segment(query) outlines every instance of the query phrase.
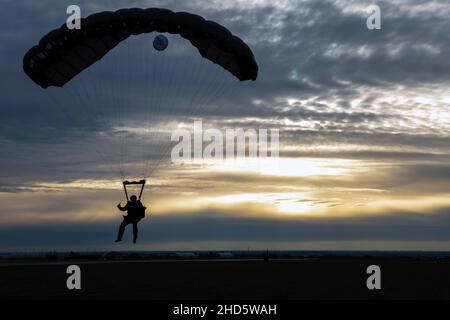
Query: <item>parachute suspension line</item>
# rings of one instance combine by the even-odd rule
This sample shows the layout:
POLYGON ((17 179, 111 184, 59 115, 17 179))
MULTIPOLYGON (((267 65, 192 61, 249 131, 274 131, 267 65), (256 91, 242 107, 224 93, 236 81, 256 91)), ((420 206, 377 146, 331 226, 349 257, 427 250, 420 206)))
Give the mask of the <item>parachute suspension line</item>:
MULTIPOLYGON (((73 83, 73 89, 76 94, 80 97, 80 99, 84 105, 89 116, 88 119, 92 119, 96 126, 102 126, 104 123, 102 119, 102 115, 100 111, 101 107, 97 106, 97 101, 101 101, 100 99, 96 99, 91 96, 91 92, 86 87, 84 79, 85 76, 82 72, 73 83)), ((94 137, 93 141, 94 145, 94 149, 99 150, 99 145, 98 140, 94 137)))
POLYGON ((148 113, 144 106, 145 96, 145 92, 143 89, 143 85, 145 85, 145 78, 142 78, 142 71, 145 70, 146 64, 143 51, 143 46, 139 45, 137 50, 138 58, 138 64, 135 64, 135 71, 134 75, 135 77, 134 81, 138 84, 139 91, 138 107, 140 116, 138 126, 139 124, 139 132, 137 140, 136 148, 136 154, 138 154, 136 165, 136 171, 140 178, 143 179, 142 176, 144 165, 144 157, 143 155, 145 147, 144 146, 146 138, 146 130, 145 132, 146 125, 145 121, 148 113))
MULTIPOLYGON (((84 79, 82 74, 79 74, 76 80, 71 83, 67 84, 67 92, 77 99, 80 107, 76 108, 87 114, 87 119, 92 119, 96 125, 103 123, 100 119, 101 116, 96 105, 96 99, 92 98, 89 92, 84 84, 84 79)), ((94 143, 94 149, 98 155, 101 155, 102 162, 105 163, 105 158, 99 150, 98 146, 98 142, 95 138, 91 141, 94 143)))
POLYGON ((136 135, 133 129, 133 118, 135 105, 134 100, 132 96, 133 78, 133 68, 136 63, 131 58, 133 54, 131 44, 132 39, 128 39, 127 44, 127 48, 128 52, 127 57, 127 84, 126 99, 124 109, 124 117, 126 121, 126 126, 127 130, 125 132, 125 150, 126 168, 128 168, 128 174, 131 178, 132 173, 134 172, 133 167, 133 153, 134 155, 133 146, 134 140, 136 140, 132 137, 136 135), (129 114, 127 116, 127 109, 129 114))
MULTIPOLYGON (((177 108, 176 107, 177 99, 178 97, 172 93, 172 97, 168 97, 172 90, 172 84, 175 77, 176 71, 176 67, 171 63, 169 63, 168 72, 168 80, 167 85, 163 87, 164 93, 162 94, 163 102, 166 105, 156 113, 161 114, 159 122, 166 126, 169 120, 173 118, 172 115, 176 113, 177 108)), ((164 156, 163 149, 164 151, 165 142, 163 138, 165 126, 159 136, 158 148, 157 155, 157 163, 163 160, 164 156)), ((161 108, 161 104, 159 107, 161 108)))
MULTIPOLYGON (((159 125, 158 120, 162 120, 162 116, 158 116, 164 108, 163 109, 163 105, 167 104, 168 100, 166 97, 170 80, 166 80, 170 71, 169 69, 171 64, 166 56, 169 55, 165 52, 157 52, 156 50, 152 50, 153 54, 155 57, 153 60, 155 61, 153 70, 157 67, 161 68, 158 73, 160 76, 159 78, 156 96, 156 102, 152 105, 150 109, 155 116, 152 122, 152 125, 159 125)), ((144 160, 142 176, 145 180, 146 177, 149 159, 144 160)), ((154 132, 153 137, 156 141, 156 149, 159 150, 161 142, 159 140, 158 131, 154 132)), ((152 87, 156 87, 156 83, 154 81, 152 87)))
MULTIPOLYGON (((139 84, 140 91, 139 100, 139 111, 142 116, 140 118, 140 132, 137 147, 139 151, 139 175, 141 179, 145 179, 144 175, 145 165, 145 146, 148 139, 148 116, 149 112, 146 107, 146 103, 147 93, 145 88, 148 83, 148 56, 145 55, 144 46, 140 45, 139 48, 139 65, 137 66, 136 79, 139 84)), ((147 52, 149 51, 146 45, 147 52)))
POLYGON ((86 113, 89 112, 89 118, 91 118, 97 123, 101 123, 100 113, 98 107, 95 102, 97 101, 91 95, 90 90, 86 87, 84 77, 86 76, 82 73, 79 73, 74 80, 66 85, 68 89, 72 91, 78 98, 86 113))
MULTIPOLYGON (((222 96, 229 91, 230 88, 234 86, 235 79, 222 78, 222 79, 218 84, 214 90, 214 86, 208 86, 211 90, 210 94, 206 95, 207 98, 202 101, 195 104, 195 107, 193 107, 194 100, 192 100, 189 106, 190 112, 183 118, 187 119, 193 116, 196 116, 196 112, 201 109, 207 104, 222 96)), ((169 143, 166 147, 161 158, 158 162, 156 166, 151 170, 150 176, 156 171, 158 170, 163 160, 167 154, 170 149, 171 145, 169 143)), ((216 111, 219 107, 218 103, 211 111, 216 111)))
MULTIPOLYGON (((132 41, 129 39, 128 56, 128 70, 129 80, 127 108, 131 110, 132 115, 135 115, 135 108, 138 107, 139 114, 144 116, 137 119, 131 118, 132 123, 129 120, 127 127, 133 130, 136 125, 138 125, 136 132, 132 131, 126 135, 134 138, 132 139, 128 139, 125 145, 127 149, 125 151, 127 162, 131 167, 133 169, 131 173, 136 173, 136 179, 140 166, 143 170, 145 160, 141 151, 144 150, 144 145, 146 141, 145 128, 145 121, 143 126, 142 123, 148 115, 148 109, 143 106, 145 99, 145 92, 141 86, 147 84, 142 82, 141 74, 145 67, 144 48, 139 42, 131 48, 132 41), (136 94, 135 88, 139 88, 136 94)), ((145 51, 148 52, 148 48, 147 46, 145 51)), ((130 119, 129 115, 126 119, 130 119)))
MULTIPOLYGON (((70 87, 70 83, 67 87, 66 91, 71 97, 73 102, 78 106, 77 108, 77 112, 78 110, 86 116, 86 119, 91 119, 95 122, 93 123, 98 123, 100 122, 96 114, 90 114, 88 113, 89 107, 89 102, 82 98, 82 97, 79 92, 72 87, 70 87)), ((92 149, 94 149, 98 155, 101 155, 97 147, 97 145, 92 149)), ((60 107, 61 105, 67 108, 66 103, 60 103, 60 107)), ((104 160, 104 157, 101 158, 104 160)))
POLYGON ((210 111, 215 111, 218 107, 220 103, 218 100, 220 98, 226 93, 228 93, 230 88, 233 86, 236 80, 234 79, 228 79, 224 77, 221 81, 217 83, 216 88, 212 90, 211 94, 204 96, 202 100, 198 102, 198 108, 202 109, 206 107, 206 106, 211 107, 210 105, 213 101, 217 101, 216 106, 215 108, 211 108, 210 111))
MULTIPOLYGON (((161 84, 161 73, 165 71, 163 67, 163 62, 159 61, 164 59, 165 53, 156 52, 152 49, 152 54, 150 66, 152 71, 152 80, 149 84, 151 92, 150 94, 148 108, 148 118, 150 118, 149 114, 151 110, 154 117, 146 124, 153 126, 154 131, 157 124, 158 124, 156 115, 157 105, 159 105, 160 93, 159 87, 161 84), (157 70, 157 67, 161 67, 162 71, 157 70), (161 54, 163 56, 160 58, 161 54), (159 77, 156 75, 159 74, 159 77)), ((148 170, 149 162, 155 160, 153 159, 149 160, 150 154, 148 156, 144 154, 145 160, 143 172, 143 178, 146 179, 148 170)), ((159 149, 159 142, 155 146, 155 141, 152 140, 151 148, 159 149)), ((157 140, 159 138, 157 133, 153 133, 153 138, 157 140)), ((151 154, 155 154, 153 151, 151 154)), ((148 134, 151 136, 151 133, 148 134)))
POLYGON ((201 95, 196 102, 192 113, 195 117, 197 111, 204 107, 204 106, 203 102, 209 97, 213 97, 217 90, 218 90, 222 87, 220 87, 221 83, 223 86, 224 82, 223 77, 222 80, 223 81, 217 80, 217 77, 213 77, 213 79, 209 82, 208 86, 208 90, 201 95))
POLYGON ((74 81, 74 90, 80 94, 85 102, 85 105, 90 109, 88 109, 95 118, 96 116, 96 120, 100 122, 99 116, 98 107, 92 98, 89 91, 86 88, 84 82, 84 74, 82 73, 78 75, 78 81, 74 81))
POLYGON ((145 142, 147 134, 148 117, 147 104, 147 100, 148 96, 147 93, 148 77, 149 79, 148 72, 148 59, 144 59, 142 56, 142 69, 145 70, 144 75, 143 88, 143 92, 144 96, 142 98, 142 103, 141 101, 142 106, 139 107, 142 108, 142 109, 144 121, 144 125, 142 127, 143 132, 142 133, 140 149, 141 150, 141 154, 144 158, 142 160, 142 174, 141 176, 145 178, 144 176, 145 164, 145 142))
MULTIPOLYGON (((108 110, 111 110, 110 121, 113 132, 113 140, 119 140, 118 147, 114 148, 113 152, 115 155, 114 159, 116 159, 119 173, 122 181, 124 180, 124 171, 121 159, 122 155, 119 151, 121 137, 121 133, 116 131, 120 125, 120 92, 118 84, 119 64, 115 60, 117 53, 121 51, 119 47, 116 51, 112 52, 105 60, 102 60, 104 66, 103 70, 107 69, 107 71, 101 73, 105 79, 100 79, 100 86, 104 88, 105 100, 107 104, 108 110)), ((109 149, 113 149, 109 145, 109 149)))
MULTIPOLYGON (((147 101, 146 110, 148 110, 147 114, 146 112, 147 118, 147 125, 152 125, 154 124, 149 122, 156 120, 154 119, 150 119, 150 110, 154 109, 155 99, 155 84, 154 86, 156 79, 156 67, 157 65, 155 61, 156 59, 153 57, 154 53, 152 50, 152 57, 147 59, 148 64, 148 68, 151 69, 151 83, 147 82, 146 84, 150 87, 150 94, 147 93, 147 101)), ((149 161, 148 157, 144 154, 146 158, 145 166, 144 171, 144 179, 145 177, 148 166, 149 161)), ((151 133, 148 134, 151 135, 151 133)))
MULTIPOLYGON (((103 101, 105 119, 107 119, 110 129, 114 130, 114 128, 119 122, 119 92, 115 75, 118 74, 117 63, 114 63, 115 51, 97 63, 99 64, 97 79, 97 85, 99 89, 101 97, 100 101, 103 101)), ((110 144, 102 147, 110 154, 111 162, 115 161, 112 159, 120 159, 120 155, 117 148, 112 148, 110 144)), ((123 169, 120 162, 116 164, 119 168, 118 170, 121 177, 123 177, 123 169)), ((116 133, 113 130, 113 135, 112 139, 117 139, 116 133)))
MULTIPOLYGON (((203 59, 199 58, 195 53, 190 55, 191 63, 187 64, 192 67, 191 75, 193 75, 191 80, 189 84, 184 86, 182 92, 179 96, 184 97, 191 86, 194 88, 194 92, 191 96, 189 103, 185 106, 184 111, 187 107, 188 112, 182 117, 182 121, 184 121, 192 116, 197 108, 193 108, 193 106, 196 101, 199 94, 202 90, 202 82, 208 69, 206 68, 207 64, 204 63, 203 59)), ((150 172, 149 176, 153 176, 154 173, 157 172, 160 167, 165 159, 171 147, 171 143, 169 143, 163 147, 162 151, 157 162, 155 166, 153 166, 150 172)))
POLYGON ((127 69, 126 76, 127 74, 127 85, 125 98, 126 98, 124 109, 124 118, 126 123, 125 138, 125 166, 128 170, 128 176, 133 172, 129 166, 132 166, 131 155, 133 151, 132 145, 132 141, 129 136, 133 136, 131 121, 133 120, 131 119, 133 112, 132 108, 133 108, 131 95, 132 87, 132 68, 133 68, 131 56, 132 55, 131 44, 131 39, 127 39, 127 57, 126 61, 127 69), (128 109, 129 115, 125 114, 128 109))
MULTIPOLYGON (((135 62, 131 63, 130 61, 130 73, 129 104, 130 111, 132 115, 131 119, 127 117, 130 121, 129 126, 131 130, 131 135, 132 139, 129 139, 127 146, 129 147, 128 157, 131 166, 131 170, 130 175, 138 171, 134 169, 138 162, 136 158, 139 154, 136 148, 139 143, 141 136, 139 132, 134 130, 136 125, 136 120, 134 120, 135 108, 140 106, 140 96, 136 95, 133 89, 138 85, 136 81, 138 78, 137 70, 142 68, 140 64, 140 53, 139 46, 135 49, 136 45, 129 49, 131 50, 130 56, 134 59, 128 59, 135 62)), ((130 38, 130 45, 131 47, 131 40, 135 40, 130 38)))
POLYGON ((115 54, 109 62, 112 64, 111 69, 113 73, 111 77, 107 80, 112 82, 112 90, 111 95, 113 98, 113 103, 115 107, 115 126, 116 130, 114 139, 118 140, 117 144, 116 151, 118 155, 118 163, 120 170, 121 180, 123 181, 125 179, 124 156, 123 152, 124 134, 124 128, 122 112, 123 112, 123 102, 125 93, 124 86, 124 77, 120 76, 123 75, 125 62, 119 58, 124 50, 124 45, 123 42, 115 52, 115 54))
POLYGON ((123 153, 124 145, 124 130, 125 126, 123 116, 123 108, 125 96, 124 83, 125 83, 123 74, 125 70, 125 62, 122 60, 120 60, 120 53, 125 50, 123 45, 122 45, 116 56, 116 61, 113 61, 114 66, 116 73, 114 78, 115 86, 115 93, 117 96, 117 138, 119 141, 118 147, 119 161, 121 169, 122 181, 125 180, 125 168, 124 151, 123 153))
MULTIPOLYGON (((183 85, 178 85, 177 88, 176 93, 173 95, 176 99, 181 97, 181 100, 184 99, 189 91, 189 87, 193 86, 198 89, 198 86, 195 86, 197 78, 199 78, 200 70, 203 65, 198 63, 198 59, 196 60, 192 59, 192 55, 190 55, 188 61, 185 62, 183 66, 185 68, 189 68, 192 70, 184 70, 183 74, 193 74, 188 85, 184 80, 183 85)), ((170 142, 166 147, 162 141, 157 145, 157 158, 148 175, 146 174, 148 177, 152 177, 155 172, 157 171, 165 157, 167 150, 171 146, 170 142)), ((171 115, 175 113, 177 109, 172 105, 166 112, 166 116, 171 115)))
MULTIPOLYGON (((93 78, 97 80, 94 81, 90 87, 91 103, 94 109, 100 117, 101 121, 100 123, 102 127, 107 125, 108 121, 107 113, 106 115, 107 106, 104 99, 104 96, 100 90, 99 84, 100 82, 98 74, 98 71, 102 66, 101 62, 97 67, 92 69, 92 73, 94 73, 93 78), (98 106, 97 102, 98 100, 98 106)), ((82 83, 83 87, 85 87, 87 82, 85 76, 82 83)))
MULTIPOLYGON (((152 95, 154 95, 154 101, 150 107, 151 113, 155 116, 152 122, 152 126, 154 126, 153 131, 155 130, 156 125, 158 125, 157 118, 156 116, 158 115, 161 109, 161 105, 163 100, 162 95, 162 91, 164 80, 164 76, 166 72, 166 52, 153 52, 154 57, 153 60, 154 62, 153 67, 155 71, 156 78, 152 85, 155 89, 151 91, 153 91, 152 95)), ((159 142, 157 142, 155 146, 157 151, 159 148, 159 142)), ((156 139, 158 138, 156 133, 152 135, 156 139)), ((146 178, 144 172, 143 178, 146 178)))
POLYGON ((191 112, 190 116, 194 116, 194 118, 197 114, 197 111, 202 110, 204 106, 204 101, 205 101, 210 97, 214 97, 219 90, 224 86, 226 79, 223 75, 217 76, 217 71, 216 66, 210 66, 213 68, 215 75, 213 74, 212 78, 213 79, 208 81, 208 85, 207 90, 204 91, 198 98, 195 102, 195 106, 191 106, 189 110, 191 110, 191 112))
MULTIPOLYGON (((162 90, 160 95, 160 99, 158 104, 156 110, 155 114, 162 114, 159 118, 159 123, 164 124, 168 117, 172 115, 176 112, 175 104, 177 103, 176 99, 181 96, 182 97, 179 93, 182 87, 178 85, 175 86, 175 90, 171 90, 174 79, 176 79, 176 66, 172 63, 168 63, 168 65, 164 64, 165 66, 163 70, 163 73, 168 75, 168 79, 165 81, 160 81, 163 83, 168 83, 164 86, 162 86, 162 90), (169 98, 169 91, 171 94, 170 100, 169 98), (177 93, 170 92, 171 91, 176 91, 177 93)), ((164 158, 164 154, 163 150, 165 149, 164 141, 159 136, 159 140, 156 146, 156 159, 154 159, 156 164, 153 165, 151 172, 153 172, 158 163, 160 163, 164 158)), ((147 162, 144 176, 148 178, 148 162, 147 162)), ((184 65, 192 66, 191 62, 184 65)), ((171 50, 176 50, 170 46, 171 50)), ((163 58, 167 60, 170 58, 163 58)))
POLYGON ((94 88, 94 97, 99 97, 101 98, 96 100, 100 100, 104 109, 103 114, 106 114, 106 110, 107 104, 105 100, 105 95, 102 89, 102 86, 100 86, 101 81, 100 77, 104 74, 103 69, 104 71, 103 65, 104 67, 104 61, 102 58, 101 60, 97 62, 96 68, 94 68, 94 78, 95 80, 92 87, 94 88))
POLYGON ((125 44, 126 50, 126 56, 124 65, 125 71, 125 83, 124 88, 122 91, 122 105, 120 110, 121 112, 121 118, 124 127, 122 131, 123 132, 122 137, 121 150, 124 173, 125 176, 128 176, 128 164, 129 166, 128 158, 129 148, 128 144, 129 126, 129 116, 126 116, 125 111, 128 106, 129 108, 130 98, 130 86, 131 88, 130 79, 130 72, 131 67, 130 65, 131 61, 130 54, 130 39, 128 39, 125 44))
MULTIPOLYGON (((58 99, 54 96, 51 88, 45 90, 51 102, 55 107, 56 110, 62 110, 65 115, 72 123, 76 123, 76 119, 72 115, 70 111, 71 110, 70 105, 73 109, 76 107, 77 114, 84 114, 84 117, 89 120, 93 120, 95 124, 103 123, 100 119, 100 113, 96 107, 95 99, 91 98, 91 94, 84 84, 84 74, 79 74, 75 80, 69 83, 64 86, 64 90, 60 90, 61 94, 67 93, 70 97, 65 96, 58 99)), ((95 147, 93 148, 85 144, 83 150, 89 153, 93 150, 101 158, 103 163, 107 163, 112 159, 107 157, 100 151, 99 152, 97 140, 93 140, 95 147)))
POLYGON ((195 71, 192 83, 194 87, 195 89, 196 87, 194 94, 192 95, 188 105, 188 110, 191 110, 191 108, 198 95, 199 95, 202 90, 202 86, 200 86, 200 82, 203 77, 205 66, 204 64, 196 63, 195 65, 200 66, 196 68, 195 67, 194 73, 195 71))
MULTIPOLYGON (((76 108, 81 111, 79 112, 85 114, 85 116, 87 116, 87 112, 83 107, 82 109, 83 104, 78 96, 74 93, 68 88, 67 87, 67 92, 70 96, 70 102, 67 99, 67 96, 65 100, 66 102, 60 102, 56 104, 59 105, 64 105, 64 106, 73 102, 74 106, 79 108, 76 108)), ((47 89, 46 91, 48 91, 47 89)), ((62 100, 64 101, 64 99, 62 100)))
MULTIPOLYGON (((232 88, 235 88, 239 82, 232 76, 227 73, 222 77, 221 76, 221 80, 217 87, 216 91, 211 95, 210 96, 206 96, 204 100, 200 103, 200 107, 202 107, 206 105, 208 105, 214 101, 217 101, 216 106, 211 109, 211 111, 215 111, 219 108, 221 103, 220 104, 219 98, 222 98, 225 94, 229 94, 232 88)), ((219 72, 223 70, 218 70, 218 68, 216 68, 216 72, 219 72)))
MULTIPOLYGON (((160 114, 159 121, 163 126, 167 125, 168 120, 173 118, 172 116, 176 113, 177 107, 176 108, 177 101, 176 101, 178 97, 173 94, 170 100, 169 98, 169 94, 171 90, 171 84, 173 80, 174 76, 175 70, 176 69, 174 65, 170 63, 168 73, 169 71, 169 78, 167 84, 163 88, 162 99, 165 99, 161 102, 166 105, 162 106, 161 103, 158 108, 157 114, 160 114)), ((164 155, 163 151, 165 146, 165 140, 163 139, 165 128, 164 126, 159 138, 157 152, 156 164, 163 160, 164 155)))
MULTIPOLYGON (((119 115, 120 123, 119 132, 119 136, 121 140, 119 153, 120 155, 120 159, 124 177, 126 177, 127 173, 126 162, 126 154, 125 145, 126 141, 127 129, 126 118, 124 115, 125 106, 126 102, 128 84, 127 81, 129 75, 127 72, 127 63, 129 63, 129 58, 127 55, 127 59, 120 63, 120 68, 123 69, 119 74, 123 75, 122 79, 122 83, 118 82, 119 87, 121 93, 119 97, 119 115)), ((124 50, 125 52, 128 45, 128 41, 124 46, 124 50)))
MULTIPOLYGON (((68 110, 67 106, 65 104, 59 103, 50 90, 45 90, 48 99, 55 109, 55 110, 59 110, 59 112, 64 111, 62 112, 66 117, 67 119, 73 123, 77 122, 75 118, 72 116, 68 110)), ((105 159, 101 153, 96 149, 94 149, 97 154, 102 158, 102 161, 105 161, 105 159)), ((91 147, 90 149, 86 151, 90 151, 91 147)))
MULTIPOLYGON (((189 110, 193 110, 190 108, 193 107, 195 101, 195 107, 198 107, 200 102, 203 99, 201 98, 209 94, 214 90, 214 86, 216 79, 216 77, 212 77, 212 79, 208 79, 211 77, 208 77, 207 81, 207 85, 206 90, 203 90, 200 95, 194 97, 195 100, 192 100, 190 106, 189 110)), ((210 76, 210 74, 207 75, 210 76)))
MULTIPOLYGON (((193 72, 195 75, 192 82, 195 91, 190 100, 187 106, 185 106, 184 111, 187 107, 188 112, 182 117, 182 121, 186 121, 194 116, 195 117, 200 107, 198 103, 199 99, 203 94, 208 93, 211 89, 211 82, 207 80, 208 84, 205 90, 203 84, 204 80, 209 73, 208 66, 203 59, 200 59, 196 56, 194 56, 195 61, 192 65, 196 66, 193 72)), ((155 171, 158 170, 166 156, 170 150, 171 145, 169 143, 165 149, 161 160, 155 169, 155 171)))
MULTIPOLYGON (((79 88, 83 90, 87 99, 89 100, 90 104, 90 111, 97 115, 98 123, 104 125, 106 113, 107 108, 105 104, 104 95, 100 95, 99 85, 102 81, 98 72, 102 69, 103 65, 104 59, 101 59, 94 64, 94 65, 78 75, 80 81, 77 83, 79 88), (94 81, 85 81, 89 74, 98 75, 95 77, 89 77, 89 79, 94 78, 94 81)), ((106 44, 100 39, 99 41, 106 46, 106 44)))
POLYGON ((144 47, 140 42, 137 48, 137 63, 133 64, 135 69, 133 73, 134 78, 132 83, 137 83, 139 89, 139 93, 137 106, 138 106, 140 115, 138 125, 139 125, 139 129, 136 141, 137 142, 135 148, 137 157, 136 162, 136 174, 139 170, 140 178, 145 179, 144 175, 145 157, 144 153, 145 149, 145 144, 147 140, 147 131, 148 121, 147 121, 149 112, 146 106, 147 91, 145 90, 148 83, 148 72, 146 72, 148 65, 148 54, 144 54, 149 51, 147 46, 144 47))
MULTIPOLYGON (((222 99, 225 95, 230 95, 230 96, 234 97, 234 93, 236 92, 238 86, 237 82, 233 79, 231 79, 227 85, 226 85, 224 90, 220 93, 218 99, 222 99)), ((218 102, 212 109, 212 111, 216 111, 220 106, 220 105, 218 102)))
POLYGON ((197 99, 192 101, 189 107, 190 112, 186 115, 186 117, 190 117, 194 116, 194 118, 197 114, 197 112, 203 110, 205 104, 204 101, 207 101, 207 98, 213 99, 217 94, 218 91, 221 90, 226 80, 222 77, 213 77, 213 81, 208 81, 207 91, 206 89, 197 99))
POLYGON ((107 67, 113 73, 104 80, 110 83, 110 95, 108 99, 113 106, 113 122, 114 138, 112 138, 118 142, 115 145, 115 151, 117 155, 117 162, 122 182, 125 177, 125 172, 122 148, 123 149, 123 126, 122 108, 124 96, 124 79, 123 75, 124 63, 119 57, 123 50, 123 44, 121 44, 107 62, 107 67))

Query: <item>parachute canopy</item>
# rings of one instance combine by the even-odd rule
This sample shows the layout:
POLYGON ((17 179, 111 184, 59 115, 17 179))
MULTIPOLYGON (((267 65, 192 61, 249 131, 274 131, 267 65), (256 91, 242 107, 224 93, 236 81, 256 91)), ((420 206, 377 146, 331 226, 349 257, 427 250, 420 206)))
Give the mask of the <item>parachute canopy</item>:
POLYGON ((173 12, 167 9, 154 8, 144 9, 132 8, 134 9, 123 9, 113 12, 108 11, 94 14, 81 20, 81 29, 68 30, 66 24, 50 32, 41 39, 38 45, 30 49, 23 58, 23 68, 26 74, 37 84, 44 88, 52 86, 62 87, 78 74, 100 59, 121 42, 133 35, 153 32, 177 34, 186 39, 195 47, 203 57, 221 66, 241 81, 256 80, 258 73, 258 66, 251 50, 245 42, 233 34, 225 27, 213 21, 206 20, 201 16, 184 12, 173 12))

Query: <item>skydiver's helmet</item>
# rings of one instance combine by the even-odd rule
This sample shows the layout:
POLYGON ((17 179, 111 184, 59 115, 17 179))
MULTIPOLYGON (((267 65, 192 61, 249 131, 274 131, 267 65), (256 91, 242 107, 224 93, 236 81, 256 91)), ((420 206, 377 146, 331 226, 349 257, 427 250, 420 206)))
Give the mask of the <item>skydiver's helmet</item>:
POLYGON ((137 197, 134 195, 133 194, 130 198, 130 199, 132 202, 136 202, 137 201, 137 197))

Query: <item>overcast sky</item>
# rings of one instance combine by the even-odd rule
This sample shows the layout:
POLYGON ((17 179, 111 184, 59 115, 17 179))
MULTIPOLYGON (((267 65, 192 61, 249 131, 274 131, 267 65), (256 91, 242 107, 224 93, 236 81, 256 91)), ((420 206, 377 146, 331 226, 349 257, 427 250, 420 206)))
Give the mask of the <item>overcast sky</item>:
POLYGON ((22 56, 46 33, 66 22, 66 7, 76 2, 55 0, 29 1, 5 0, 0 13, 0 149, 0 250, 77 249, 266 249, 305 249, 450 250, 450 34, 450 6, 447 0, 349 1, 340 0, 282 1, 230 0, 222 1, 78 1, 83 17, 96 12, 131 7, 159 7, 195 13, 226 26, 252 47, 260 69, 257 81, 240 83, 219 67, 207 62, 183 39, 170 35, 167 52, 160 54, 152 49, 153 34, 138 36, 124 42, 65 88, 44 90, 32 82, 22 71, 22 56), (201 119, 205 128, 271 128, 280 130, 280 158, 278 162, 245 160, 178 166, 170 162, 170 131, 176 128, 192 129, 194 119, 201 119), (123 197, 121 178, 140 178, 141 171, 152 182, 144 197, 152 217, 143 221, 140 245, 131 248, 129 241, 118 247, 111 244, 121 217, 115 206, 123 197), (365 8, 371 4, 379 5, 382 13, 381 30, 367 30, 365 8))

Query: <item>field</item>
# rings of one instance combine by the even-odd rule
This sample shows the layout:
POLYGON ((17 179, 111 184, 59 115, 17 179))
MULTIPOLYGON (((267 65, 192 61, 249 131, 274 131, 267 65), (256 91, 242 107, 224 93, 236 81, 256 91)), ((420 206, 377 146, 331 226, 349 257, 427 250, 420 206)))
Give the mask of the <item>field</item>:
POLYGON ((446 260, 427 259, 339 258, 305 258, 286 260, 247 260, 243 259, 201 260, 87 261, 17 262, 0 264, 0 299, 146 299, 157 300, 240 299, 363 299, 450 299, 450 262, 446 260), (66 267, 72 264, 80 265, 82 275, 82 290, 69 291, 66 286, 66 267), (381 279, 381 290, 368 290, 366 286, 366 267, 374 264, 380 266, 382 274, 381 279))

